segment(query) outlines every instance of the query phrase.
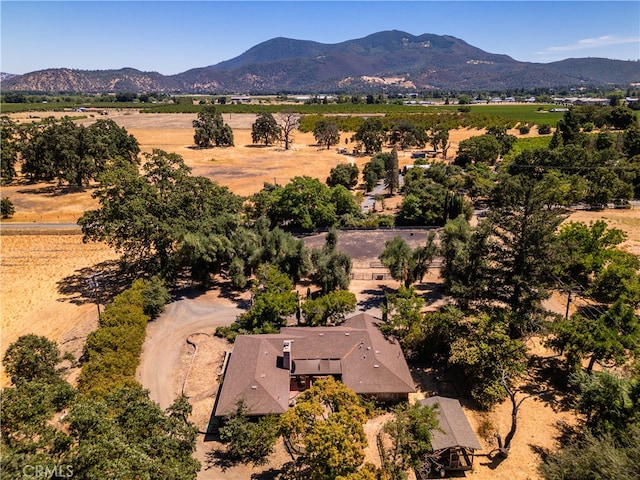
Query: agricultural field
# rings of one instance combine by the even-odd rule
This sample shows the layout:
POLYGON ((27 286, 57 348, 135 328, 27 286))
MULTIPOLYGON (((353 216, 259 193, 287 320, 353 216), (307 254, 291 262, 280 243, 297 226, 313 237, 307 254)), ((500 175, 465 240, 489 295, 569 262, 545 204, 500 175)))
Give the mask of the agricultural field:
MULTIPOLYGON (((16 212, 12 219, 4 221, 0 245, 0 313, 2 333, 1 353, 22 334, 35 333, 59 342, 63 349, 79 357, 86 336, 97 327, 97 304, 103 303, 84 283, 87 276, 99 271, 113 271, 118 254, 103 244, 85 243, 73 225, 84 211, 98 206, 92 195, 95 185, 80 191, 60 189, 56 184, 29 184, 19 181, 2 189, 2 196, 12 199, 16 212), (37 231, 26 224, 61 223, 54 232, 37 231)), ((294 176, 307 175, 324 181, 338 163, 353 162, 362 170, 369 158, 345 156, 332 149, 317 148, 312 133, 296 132, 292 148, 286 151, 279 145, 264 147, 251 142, 251 126, 256 118, 255 114, 220 108, 225 122, 233 128, 235 147, 195 149, 192 123, 196 113, 143 113, 134 109, 109 109, 107 117, 114 120, 137 139, 143 153, 161 149, 182 156, 194 175, 206 176, 244 197, 258 192, 265 183, 285 184, 294 176)), ((194 422, 205 429, 213 400, 209 372, 219 369, 226 345, 201 323, 194 322, 191 330, 179 326, 180 315, 199 316, 206 322, 210 311, 219 311, 225 321, 232 321, 237 313, 235 305, 218 290, 214 289, 194 298, 184 297, 172 304, 168 314, 150 326, 138 376, 146 388, 151 388, 151 397, 165 407, 168 395, 186 387, 194 399, 194 422), (199 332, 203 335, 197 342, 210 358, 194 358, 183 338, 199 332), (165 386, 158 386, 148 377, 151 368, 166 372, 165 386), (186 380, 193 361, 196 371, 186 380)), ((475 469, 465 475, 471 479, 523 480, 541 478, 537 468, 540 457, 533 451, 554 450, 561 432, 558 425, 573 425, 577 421, 572 410, 532 397, 523 404, 517 437, 509 457, 498 465, 486 458, 478 457, 475 469)), ((626 232, 627 238, 621 248, 640 256, 640 207, 626 210, 576 211, 567 221, 593 222, 600 219, 626 232)), ((287 460, 287 454, 280 446, 272 462, 263 468, 235 467, 227 470, 206 463, 212 444, 199 437, 196 456, 204 463, 198 479, 245 479, 268 470, 287 460)), ((481 439, 486 454, 495 447, 495 439, 484 430, 507 432, 509 425, 511 404, 504 402, 488 412, 466 408, 472 427, 486 432, 481 439)), ((472 112, 509 118, 514 122, 555 124, 562 114, 538 113, 536 105, 516 106, 472 106, 472 112)), ((349 287, 361 304, 375 303, 371 299, 385 290, 399 287, 395 280, 373 281, 356 280, 349 287)), ((412 372, 420 388, 415 398, 438 392, 438 382, 430 368, 418 366, 412 372)), ((543 366, 554 361, 555 355, 536 337, 527 342, 528 353, 543 366)), ((484 132, 476 128, 450 130, 449 160, 454 156, 460 142, 484 132)), ((377 419, 369 425, 367 459, 375 462, 375 433, 382 421, 377 419)), ((437 271, 431 271, 424 280, 424 293, 436 290, 441 281, 437 271)), ((546 142, 534 130, 523 136, 514 128, 508 132, 533 144, 546 142)), ((558 294, 548 300, 548 309, 564 312, 566 298, 558 294)), ((29 112, 13 113, 12 118, 21 123, 51 114, 29 112)), ((89 113, 78 116, 75 121, 84 125, 92 123, 100 116, 89 113)), ((411 152, 399 152, 399 167, 412 164, 411 152)), ((386 213, 392 213, 399 201, 398 197, 386 201, 386 213)), ((377 260, 377 252, 357 260, 363 264, 377 260)), ((367 238, 353 238, 352 243, 363 244, 372 236, 367 232, 367 238)), ((53 116, 61 117, 69 113, 54 111, 53 116)), ((344 145, 347 134, 342 134, 339 146, 344 145)), ((380 239, 379 252, 385 246, 380 239)))

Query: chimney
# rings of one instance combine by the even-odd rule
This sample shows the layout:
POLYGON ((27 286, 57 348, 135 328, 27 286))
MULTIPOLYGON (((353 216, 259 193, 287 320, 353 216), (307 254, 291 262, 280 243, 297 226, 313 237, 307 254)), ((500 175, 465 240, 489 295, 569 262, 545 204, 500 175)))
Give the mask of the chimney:
POLYGON ((291 366, 292 368, 291 361, 291 340, 285 340, 283 346, 283 368, 288 370, 291 371, 291 366))

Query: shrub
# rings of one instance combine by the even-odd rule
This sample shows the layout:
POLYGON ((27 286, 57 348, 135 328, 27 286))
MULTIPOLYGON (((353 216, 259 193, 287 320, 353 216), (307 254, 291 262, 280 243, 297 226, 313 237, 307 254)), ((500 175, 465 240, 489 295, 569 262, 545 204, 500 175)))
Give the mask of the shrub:
POLYGON ((542 135, 546 135, 551 133, 551 125, 549 124, 540 124, 538 127, 538 134, 542 135))
POLYGON ((85 362, 78 383, 79 390, 83 393, 91 393, 102 396, 119 386, 135 384, 135 375, 145 337, 147 323, 150 318, 144 311, 150 307, 147 299, 151 299, 151 311, 156 312, 163 306, 166 290, 160 280, 148 281, 139 279, 134 281, 131 287, 116 297, 100 317, 99 328, 90 334, 86 343, 83 357, 85 362))

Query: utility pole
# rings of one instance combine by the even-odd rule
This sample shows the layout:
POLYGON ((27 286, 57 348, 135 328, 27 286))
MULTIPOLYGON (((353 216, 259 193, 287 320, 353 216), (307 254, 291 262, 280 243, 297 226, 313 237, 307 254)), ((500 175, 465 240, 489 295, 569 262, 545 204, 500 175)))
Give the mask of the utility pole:
POLYGON ((568 293, 565 315, 565 320, 568 319, 569 313, 569 308, 572 298, 572 296, 573 290, 570 289, 568 293))
POLYGON ((92 298, 94 299, 97 306, 98 314, 99 319, 101 314, 100 307, 99 288, 102 275, 101 273, 95 273, 86 278, 85 280, 88 286, 91 290, 92 298))

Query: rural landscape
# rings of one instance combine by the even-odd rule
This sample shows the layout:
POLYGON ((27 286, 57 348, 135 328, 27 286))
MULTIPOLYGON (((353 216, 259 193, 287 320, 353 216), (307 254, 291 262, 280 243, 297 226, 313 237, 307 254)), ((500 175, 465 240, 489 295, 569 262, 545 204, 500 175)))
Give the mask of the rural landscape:
MULTIPOLYGON (((229 63, 217 82, 175 94, 175 86, 147 91, 131 78, 119 92, 107 89, 97 81, 123 72, 97 74, 72 89, 53 80, 72 77, 63 71, 3 80, 0 257, 2 388, 2 472, 7 478, 244 479, 383 480, 442 478, 525 480, 640 479, 640 125, 640 86, 622 81, 612 86, 493 89, 496 72, 482 76, 484 89, 423 89, 394 80, 392 89, 361 79, 338 91, 338 84, 316 83, 297 93, 226 94, 222 87, 244 69, 259 77, 248 60, 267 53, 269 43, 229 63)), ((424 37, 398 43, 460 44, 449 38, 424 37)), ((557 69, 553 81, 571 81, 557 69)))

